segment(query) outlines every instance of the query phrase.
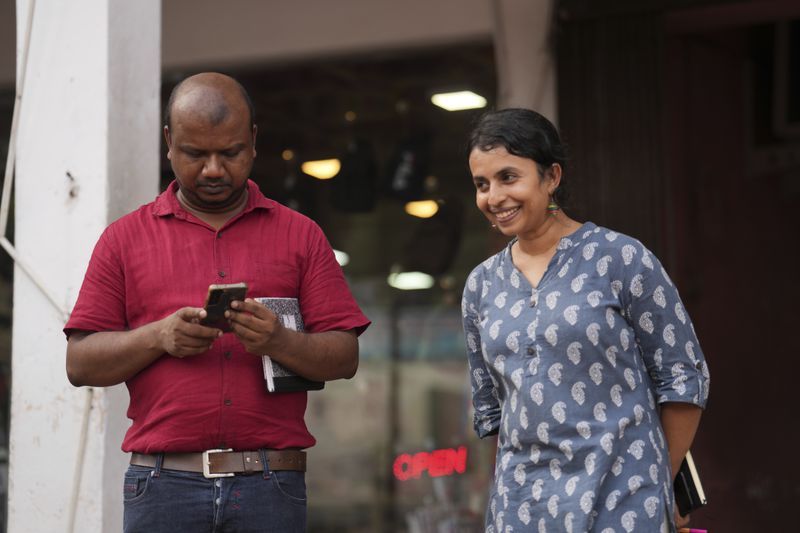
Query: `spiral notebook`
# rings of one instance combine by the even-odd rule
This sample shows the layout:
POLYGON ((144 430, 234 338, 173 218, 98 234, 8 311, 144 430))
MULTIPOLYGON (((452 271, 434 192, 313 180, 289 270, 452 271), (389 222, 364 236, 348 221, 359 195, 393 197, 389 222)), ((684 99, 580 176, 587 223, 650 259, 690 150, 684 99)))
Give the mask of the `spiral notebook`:
MULTIPOLYGON (((324 382, 310 380, 297 375, 271 359, 268 355, 263 355, 262 359, 265 382, 267 390, 272 393, 279 392, 293 392, 313 390, 319 390, 324 388, 324 382)), ((284 327, 297 331, 304 331, 304 325, 297 298, 275 298, 263 297, 254 299, 264 305, 277 315, 284 327)))
POLYGON ((707 501, 706 496, 691 453, 687 452, 675 478, 674 487, 675 497, 679 512, 682 516, 686 516, 690 513, 706 505, 707 501))

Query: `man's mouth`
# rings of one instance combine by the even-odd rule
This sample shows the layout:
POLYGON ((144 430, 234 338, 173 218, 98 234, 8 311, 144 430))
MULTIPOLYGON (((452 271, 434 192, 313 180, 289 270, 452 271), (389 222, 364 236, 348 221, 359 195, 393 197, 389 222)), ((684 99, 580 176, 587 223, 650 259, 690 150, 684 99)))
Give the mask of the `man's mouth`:
POLYGON ((206 183, 198 184, 198 188, 210 193, 217 193, 230 187, 228 184, 221 182, 217 183, 206 183))

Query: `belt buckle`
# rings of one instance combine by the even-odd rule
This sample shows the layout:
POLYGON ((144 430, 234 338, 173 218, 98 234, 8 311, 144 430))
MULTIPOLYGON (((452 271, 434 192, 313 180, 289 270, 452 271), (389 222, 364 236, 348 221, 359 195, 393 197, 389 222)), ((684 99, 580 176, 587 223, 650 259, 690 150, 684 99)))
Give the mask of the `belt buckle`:
POLYGON ((210 462, 209 455, 215 453, 233 452, 232 448, 227 449, 213 449, 207 450, 202 452, 202 459, 203 473, 204 477, 209 479, 213 478, 230 477, 234 476, 234 473, 210 473, 210 462))

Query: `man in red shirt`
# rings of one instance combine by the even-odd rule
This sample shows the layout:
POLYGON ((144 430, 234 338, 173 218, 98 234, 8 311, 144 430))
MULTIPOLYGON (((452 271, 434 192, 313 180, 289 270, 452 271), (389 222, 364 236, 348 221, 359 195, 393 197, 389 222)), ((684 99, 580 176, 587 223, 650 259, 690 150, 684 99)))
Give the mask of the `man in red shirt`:
POLYGON ((306 516, 304 449, 316 443, 304 424, 306 392, 267 393, 260 355, 267 354, 294 373, 319 382, 354 376, 358 363, 358 335, 370 324, 353 299, 331 249, 320 228, 309 219, 263 196, 249 177, 255 155, 256 128, 251 100, 238 82, 221 74, 203 73, 180 82, 170 97, 164 131, 175 180, 157 199, 111 224, 97 242, 77 301, 64 333, 68 336, 67 373, 73 385, 107 386, 125 382, 131 395, 128 416, 132 421, 121 448, 132 454, 124 485, 124 528, 125 532, 264 531, 305 531, 306 516), (206 315, 202 306, 209 284, 239 282, 248 284, 248 299, 234 302, 228 314, 231 333, 198 323, 206 315), (256 296, 297 298, 305 325, 305 334, 285 328, 272 312, 253 300, 256 296))

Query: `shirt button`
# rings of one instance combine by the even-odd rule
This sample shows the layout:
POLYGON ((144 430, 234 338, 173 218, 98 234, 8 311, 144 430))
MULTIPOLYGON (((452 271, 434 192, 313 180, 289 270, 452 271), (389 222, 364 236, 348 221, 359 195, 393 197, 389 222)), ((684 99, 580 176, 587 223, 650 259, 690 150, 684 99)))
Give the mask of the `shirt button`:
POLYGON ((229 360, 230 360, 232 356, 232 352, 228 351, 224 352, 224 357, 229 360))
POLYGON ((224 403, 226 406, 230 406, 232 404, 232 400, 228 399, 226 399, 225 398, 224 403))
POLYGON ((219 271, 218 273, 219 277, 220 277, 224 278, 226 275, 227 274, 223 271, 219 271))
POLYGON ((534 347, 530 346, 527 348, 527 352, 529 355, 533 355, 536 351, 534 347))
POLYGON ((698 370, 702 369, 702 363, 703 362, 699 361, 695 365, 698 370))
POLYGON ((217 487, 221 487, 222 483, 219 479, 215 481, 216 488, 217 487))

